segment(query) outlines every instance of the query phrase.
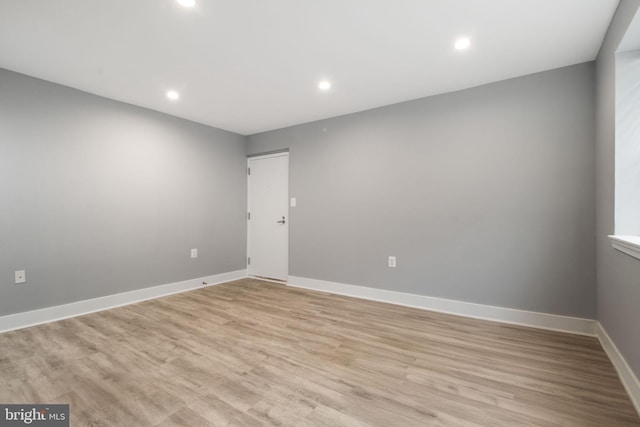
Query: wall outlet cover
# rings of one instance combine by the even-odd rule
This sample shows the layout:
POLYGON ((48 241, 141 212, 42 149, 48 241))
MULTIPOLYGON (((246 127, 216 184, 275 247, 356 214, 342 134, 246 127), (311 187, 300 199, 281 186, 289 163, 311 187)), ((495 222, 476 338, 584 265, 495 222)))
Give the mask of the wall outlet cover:
POLYGON ((395 268, 396 266, 396 257, 394 256, 389 256, 388 259, 388 266, 392 268, 395 268))
POLYGON ((15 282, 16 284, 25 283, 26 281, 26 274, 25 270, 18 270, 20 271, 15 271, 15 282))

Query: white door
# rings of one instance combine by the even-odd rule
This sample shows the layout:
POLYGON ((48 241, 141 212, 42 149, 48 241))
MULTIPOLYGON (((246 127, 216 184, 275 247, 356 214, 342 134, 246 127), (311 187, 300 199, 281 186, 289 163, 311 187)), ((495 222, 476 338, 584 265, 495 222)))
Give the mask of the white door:
POLYGON ((288 177, 289 159, 288 152, 248 158, 248 271, 250 275, 286 281, 288 277, 289 233, 288 202, 288 177))

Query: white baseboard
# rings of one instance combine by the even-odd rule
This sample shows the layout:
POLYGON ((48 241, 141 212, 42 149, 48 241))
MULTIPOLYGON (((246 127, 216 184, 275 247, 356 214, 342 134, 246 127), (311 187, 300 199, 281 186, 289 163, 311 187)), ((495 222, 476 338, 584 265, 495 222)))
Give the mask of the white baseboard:
POLYGON ((628 364, 625 359, 607 333, 603 326, 598 321, 596 331, 601 344, 614 366, 638 413, 640 414, 640 381, 628 364))
POLYGON ((465 302, 366 287, 293 276, 289 276, 288 285, 296 287, 322 291, 337 294, 417 308, 475 318, 544 329, 584 335, 595 336, 595 320, 513 309, 465 302))
POLYGON ((247 277, 247 270, 240 270, 229 272, 168 284, 145 288, 72 303, 4 316, 0 317, 0 333, 64 319, 122 306, 209 286, 215 285, 247 277), (208 285, 201 285, 205 281, 208 285))

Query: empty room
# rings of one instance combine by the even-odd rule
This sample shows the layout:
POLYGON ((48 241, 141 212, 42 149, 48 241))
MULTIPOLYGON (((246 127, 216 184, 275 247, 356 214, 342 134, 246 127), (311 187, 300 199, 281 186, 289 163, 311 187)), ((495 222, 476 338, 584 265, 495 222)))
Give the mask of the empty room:
POLYGON ((608 426, 640 426, 640 0, 233 0, 0 0, 0 426, 608 426))

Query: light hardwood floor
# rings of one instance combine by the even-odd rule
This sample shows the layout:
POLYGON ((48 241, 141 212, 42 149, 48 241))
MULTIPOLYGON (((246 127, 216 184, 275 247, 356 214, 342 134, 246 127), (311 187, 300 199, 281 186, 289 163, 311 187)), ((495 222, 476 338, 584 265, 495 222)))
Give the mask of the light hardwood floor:
POLYGON ((149 425, 226 426, 290 425, 297 426, 640 426, 640 421, 611 364, 595 338, 518 327, 286 287, 282 285, 248 279, 0 335, 0 403, 71 403, 71 425, 145 426, 149 425))

